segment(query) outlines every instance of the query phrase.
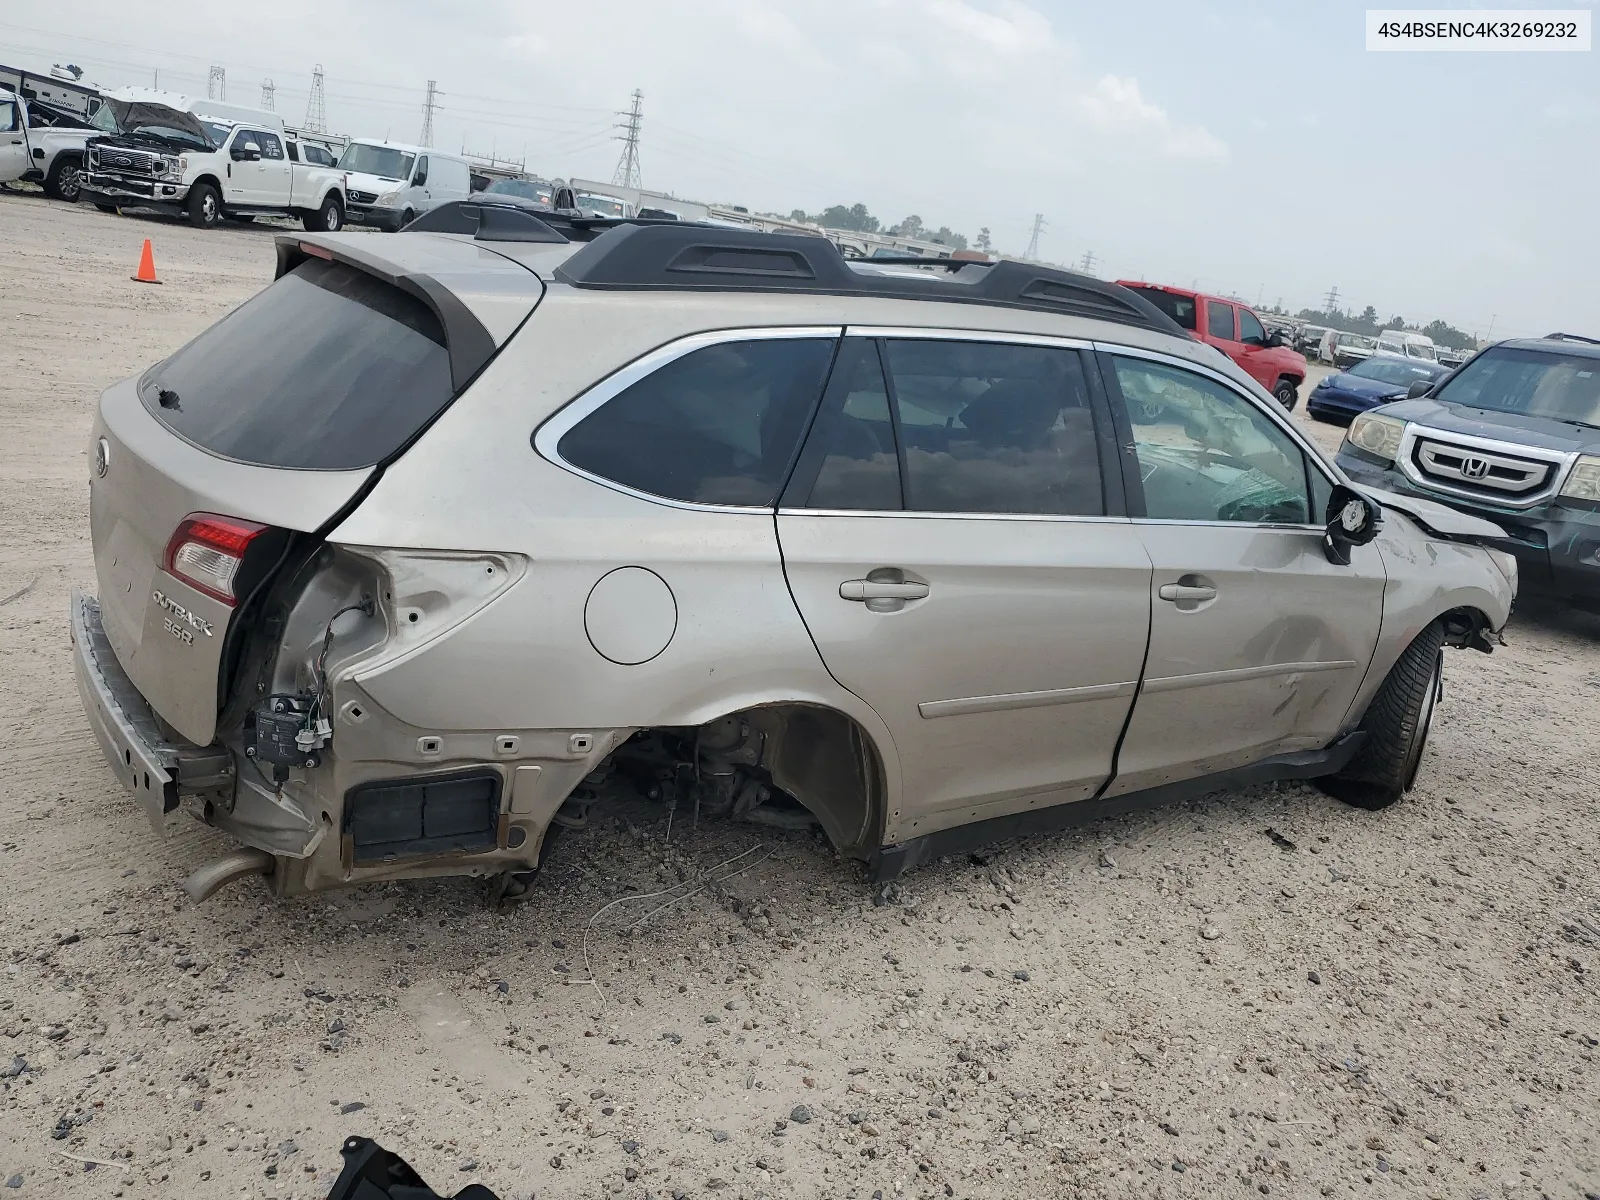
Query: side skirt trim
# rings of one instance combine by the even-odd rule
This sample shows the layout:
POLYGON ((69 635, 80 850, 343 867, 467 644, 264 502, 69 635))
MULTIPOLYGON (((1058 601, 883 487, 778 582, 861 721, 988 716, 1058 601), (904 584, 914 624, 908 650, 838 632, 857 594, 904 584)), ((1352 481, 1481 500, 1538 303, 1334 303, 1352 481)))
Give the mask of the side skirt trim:
POLYGON ((1021 836, 1051 832, 1088 825, 1110 817, 1172 805, 1211 793, 1283 780, 1309 779, 1336 773, 1348 763, 1366 736, 1364 732, 1354 731, 1341 736, 1324 749, 1276 755, 1241 768, 1117 796, 1065 803, 954 827, 881 848, 870 862, 870 879, 879 885, 940 857, 1021 836))

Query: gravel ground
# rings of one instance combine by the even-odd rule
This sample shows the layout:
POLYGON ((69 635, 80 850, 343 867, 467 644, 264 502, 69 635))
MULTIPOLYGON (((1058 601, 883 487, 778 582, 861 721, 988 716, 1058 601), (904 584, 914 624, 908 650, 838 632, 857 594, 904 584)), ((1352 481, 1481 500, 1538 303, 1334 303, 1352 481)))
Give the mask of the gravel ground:
POLYGON ((1360 813, 1299 784, 1263 787, 930 865, 875 907, 861 873, 813 837, 679 822, 668 844, 660 813, 647 808, 568 834, 525 904, 490 912, 481 884, 438 880, 279 903, 245 883, 196 908, 176 890, 182 875, 225 843, 201 827, 160 844, 102 764, 72 685, 65 607, 70 586, 92 586, 83 449, 97 391, 167 353, 271 279, 270 229, 199 232, 166 220, 110 217, 15 193, 0 196, 0 512, 0 1182, 23 1197, 322 1196, 338 1169, 341 1138, 364 1133, 403 1153, 441 1193, 479 1179, 503 1196, 743 1197, 1340 1196, 1389 1185, 1417 1197, 1578 1197, 1599 1192, 1600 886, 1594 875, 1600 621, 1559 613, 1519 613, 1494 656, 1455 652, 1418 791, 1388 813, 1360 813), (164 287, 127 280, 148 235, 164 287))

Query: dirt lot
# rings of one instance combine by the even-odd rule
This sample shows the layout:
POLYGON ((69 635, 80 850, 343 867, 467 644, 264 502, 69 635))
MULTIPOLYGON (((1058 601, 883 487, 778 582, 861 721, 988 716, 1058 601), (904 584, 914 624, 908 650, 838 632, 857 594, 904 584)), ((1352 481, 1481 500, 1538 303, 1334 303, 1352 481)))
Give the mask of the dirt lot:
POLYGON ((1493 657, 1456 652, 1418 791, 1387 814, 1359 813, 1299 784, 1266 787, 936 864, 909 877, 894 903, 875 908, 860 872, 811 837, 678 823, 669 846, 657 812, 570 834, 526 904, 491 913, 481 883, 410 883, 282 904, 247 883, 195 908, 176 884, 223 841, 199 827, 162 845, 102 764, 72 685, 65 614, 71 586, 92 587, 83 449, 95 394, 171 350, 271 279, 270 229, 197 232, 169 221, 112 217, 11 193, 0 202, 0 1006, 0 1182, 26 1197, 322 1196, 335 1174, 342 1137, 365 1133, 404 1153, 442 1193, 479 1179, 502 1195, 941 1197, 1345 1195, 1388 1186, 1417 1197, 1576 1197, 1600 1192, 1600 885, 1595 872, 1600 622, 1561 614, 1519 615, 1493 657), (734 878, 653 913, 687 889, 601 908, 622 896, 663 890, 737 855, 734 878), (128 281, 143 237, 154 238, 160 288, 128 281))

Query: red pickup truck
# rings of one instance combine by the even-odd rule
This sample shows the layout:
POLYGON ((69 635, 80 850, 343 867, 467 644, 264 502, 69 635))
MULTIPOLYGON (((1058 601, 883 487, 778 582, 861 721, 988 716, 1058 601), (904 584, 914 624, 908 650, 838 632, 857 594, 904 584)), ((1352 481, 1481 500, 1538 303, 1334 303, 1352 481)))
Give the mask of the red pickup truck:
POLYGON ((1306 358, 1283 344, 1276 334, 1269 334, 1256 314, 1249 307, 1227 299, 1181 288, 1136 281, 1118 280, 1119 285, 1131 289, 1171 317, 1193 337, 1222 351, 1277 398, 1287 411, 1298 403, 1298 390, 1306 374, 1306 358))

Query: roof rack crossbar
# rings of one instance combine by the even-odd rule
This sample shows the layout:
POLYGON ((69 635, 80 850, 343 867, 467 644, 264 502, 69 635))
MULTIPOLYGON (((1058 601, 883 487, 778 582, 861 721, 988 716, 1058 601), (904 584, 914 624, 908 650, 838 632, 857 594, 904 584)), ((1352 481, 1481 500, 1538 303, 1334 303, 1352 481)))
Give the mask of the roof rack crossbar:
POLYGON ((948 278, 871 273, 884 259, 846 260, 835 244, 820 236, 770 233, 677 222, 650 223, 620 222, 578 250, 555 270, 556 279, 573 287, 601 290, 748 291, 800 292, 975 303, 1073 315, 1143 327, 1182 338, 1189 337, 1173 320, 1142 297, 1122 287, 1091 277, 1013 260, 990 263, 924 259, 923 265, 957 266, 948 278), (958 269, 968 265, 985 268, 968 274, 958 269))
POLYGON ((1593 338, 1588 336, 1562 332, 1556 332, 1546 335, 1546 340, 1561 340, 1582 342, 1593 345, 1600 345, 1600 339, 1593 338))

